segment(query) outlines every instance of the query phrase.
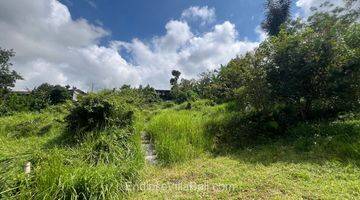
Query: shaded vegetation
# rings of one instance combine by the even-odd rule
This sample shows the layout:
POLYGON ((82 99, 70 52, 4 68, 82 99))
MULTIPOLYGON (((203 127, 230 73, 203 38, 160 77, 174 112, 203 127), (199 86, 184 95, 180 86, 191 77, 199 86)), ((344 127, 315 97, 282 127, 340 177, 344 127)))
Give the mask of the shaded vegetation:
POLYGON ((58 85, 52 85, 44 83, 30 92, 16 93, 10 92, 4 95, 0 105, 0 116, 7 115, 11 115, 17 112, 39 111, 54 105, 62 104, 72 99, 71 93, 69 90, 69 88, 58 85))

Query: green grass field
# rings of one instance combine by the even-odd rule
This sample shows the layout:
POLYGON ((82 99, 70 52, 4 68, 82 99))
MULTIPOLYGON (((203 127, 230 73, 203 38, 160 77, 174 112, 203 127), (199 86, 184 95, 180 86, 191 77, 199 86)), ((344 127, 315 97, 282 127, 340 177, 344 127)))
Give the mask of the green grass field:
MULTIPOLYGON (((360 171, 358 167, 351 164, 345 164, 334 161, 328 161, 321 163, 301 161, 288 162, 284 161, 288 155, 287 148, 272 163, 264 163, 251 157, 253 153, 240 152, 240 155, 223 155, 219 156, 205 155, 199 158, 169 167, 149 166, 143 173, 143 180, 145 185, 150 185, 142 190, 137 190, 132 193, 131 198, 138 199, 164 199, 168 198, 175 199, 356 199, 360 198, 360 171), (151 190, 152 184, 159 185, 165 185, 165 189, 159 189, 151 190), (192 186, 192 190, 187 189, 192 186)), ((262 156, 270 156, 275 153, 270 150, 265 149, 256 152, 262 156)))
POLYGON ((69 141, 65 128, 64 117, 67 113, 66 109, 49 109, 39 113, 22 113, 0 118, 0 162, 1 166, 0 187, 0 197, 4 199, 179 199, 348 199, 360 199, 360 170, 359 166, 360 132, 360 120, 356 119, 341 120, 329 123, 301 124, 291 129, 289 133, 302 136, 233 150, 219 149, 214 145, 215 138, 208 132, 207 125, 224 117, 227 113, 225 105, 211 106, 203 102, 196 102, 189 111, 182 105, 172 107, 166 106, 158 106, 140 111, 136 110, 133 129, 106 129, 83 141, 69 141), (140 135, 142 131, 148 132, 154 141, 159 165, 145 165, 140 135), (24 174, 23 167, 30 160, 33 169, 29 175, 24 174))
MULTIPOLYGON (((329 123, 302 124, 290 129, 288 134, 295 135, 287 139, 272 141, 266 144, 245 147, 235 150, 229 150, 225 147, 217 151, 213 145, 214 139, 208 134, 205 126, 226 116, 225 106, 216 106, 214 107, 205 107, 201 109, 185 110, 177 108, 165 110, 151 118, 146 129, 150 132, 155 141, 155 147, 159 155, 160 162, 167 165, 147 166, 142 172, 142 184, 131 193, 131 198, 138 199, 162 199, 166 198, 177 199, 310 199, 355 199, 360 198, 360 170, 359 166, 360 144, 360 120, 353 119, 341 120, 329 123)), ((218 130, 226 132, 228 130, 218 130)))
POLYGON ((125 182, 133 183, 138 181, 138 174, 144 163, 141 147, 139 145, 140 139, 135 132, 119 129, 104 130, 95 138, 89 138, 84 141, 75 143, 68 139, 63 119, 64 113, 45 111, 41 113, 21 113, 13 116, 0 118, 0 162, 1 166, 0 187, 0 198, 31 199, 120 199, 126 197, 125 182), (28 176, 24 174, 23 167, 26 162, 31 162, 32 170, 28 176))

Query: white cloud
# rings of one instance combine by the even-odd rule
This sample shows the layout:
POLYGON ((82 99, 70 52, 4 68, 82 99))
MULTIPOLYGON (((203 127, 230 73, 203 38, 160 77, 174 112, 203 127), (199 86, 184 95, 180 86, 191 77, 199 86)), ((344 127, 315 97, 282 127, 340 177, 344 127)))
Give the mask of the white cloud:
POLYGON ((175 51, 180 47, 186 43, 189 39, 193 37, 193 35, 191 31, 190 32, 190 28, 186 22, 177 21, 171 20, 171 21, 167 23, 165 27, 167 32, 165 36, 158 38, 157 37, 154 41, 155 47, 157 50, 165 53, 169 51, 175 51))
POLYGON ((256 27, 255 31, 258 35, 258 40, 262 42, 263 41, 267 39, 268 37, 267 31, 266 33, 263 29, 262 29, 260 25, 256 27))
POLYGON ((255 48, 258 44, 257 42, 243 41, 238 41, 235 26, 229 22, 225 22, 214 27, 212 31, 203 34, 199 36, 194 36, 190 31, 186 22, 176 21, 170 21, 167 25, 167 34, 159 38, 154 38, 148 45, 137 39, 129 43, 119 42, 114 42, 113 45, 124 48, 130 52, 138 66, 144 66, 156 76, 144 76, 145 80, 151 81, 155 85, 167 83, 172 69, 179 69, 185 77, 192 78, 196 77, 199 73, 217 68, 222 64, 226 64, 231 59, 238 55, 246 52, 255 48), (176 31, 181 27, 182 31, 176 31))
MULTIPOLYGON (((16 56, 13 61, 15 69, 21 73, 26 80, 17 82, 17 89, 31 88, 44 82, 55 84, 70 84, 86 90, 94 83, 96 89, 118 87, 124 84, 130 84, 134 86, 141 84, 150 84, 157 88, 168 88, 171 69, 179 69, 188 78, 193 78, 205 70, 214 69, 227 62, 232 58, 256 47, 258 42, 238 40, 236 26, 229 22, 225 22, 214 26, 210 31, 195 35, 191 30, 186 20, 171 20, 166 25, 166 34, 154 37, 148 43, 135 38, 131 42, 117 41, 111 41, 109 46, 103 46, 99 44, 99 40, 110 33, 99 26, 92 25, 84 19, 73 20, 67 7, 56 0, 35 0, 31 1, 13 0, 11 1, 0 1, 0 43, 2 48, 13 48, 16 52, 16 56), (125 60, 121 53, 123 49, 127 51, 129 59, 125 60)), ((205 14, 204 8, 192 9, 201 14, 193 15, 207 21, 216 15, 214 10, 206 9, 211 14, 205 14)))
POLYGON ((333 5, 333 7, 339 6, 343 6, 344 5, 344 1, 342 0, 297 0, 295 5, 301 9, 301 13, 297 13, 294 15, 298 16, 302 16, 305 17, 305 18, 309 16, 313 13, 312 8, 317 8, 324 3, 327 2, 333 5))
POLYGON ((182 19, 192 21, 200 20, 202 25, 214 22, 216 18, 215 9, 213 8, 208 8, 207 6, 201 7, 195 6, 187 9, 182 12, 182 19))

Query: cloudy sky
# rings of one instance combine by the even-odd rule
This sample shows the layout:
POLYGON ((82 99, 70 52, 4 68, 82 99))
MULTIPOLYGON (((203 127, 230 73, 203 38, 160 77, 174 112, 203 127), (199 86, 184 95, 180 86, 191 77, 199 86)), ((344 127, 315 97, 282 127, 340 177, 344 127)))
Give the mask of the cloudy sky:
MULTIPOLYGON (((160 89, 168 89, 171 70, 176 69, 181 71, 184 78, 195 78, 201 72, 218 68, 221 64, 225 64, 232 58, 256 47, 266 36, 259 27, 263 17, 263 0, 154 0, 59 0, 0 0, 0 47, 14 50, 17 56, 12 59, 14 69, 21 73, 25 80, 16 83, 16 90, 30 89, 44 82, 56 84, 75 86, 84 90, 89 90, 92 84, 97 89, 119 87, 123 84, 130 84, 134 86, 149 84, 160 89)), ((304 17, 309 14, 311 7, 319 4, 319 0, 293 0, 292 15, 304 17)), ((331 0, 336 4, 341 0, 331 0)))

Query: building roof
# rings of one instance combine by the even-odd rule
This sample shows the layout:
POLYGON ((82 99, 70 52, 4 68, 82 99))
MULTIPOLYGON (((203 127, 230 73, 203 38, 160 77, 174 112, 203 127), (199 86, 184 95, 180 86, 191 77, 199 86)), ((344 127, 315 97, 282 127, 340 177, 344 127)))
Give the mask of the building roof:
POLYGON ((29 94, 32 92, 30 91, 11 91, 11 93, 20 94, 29 94))

